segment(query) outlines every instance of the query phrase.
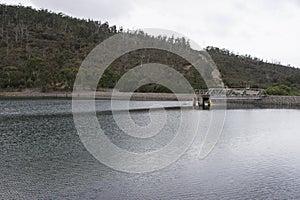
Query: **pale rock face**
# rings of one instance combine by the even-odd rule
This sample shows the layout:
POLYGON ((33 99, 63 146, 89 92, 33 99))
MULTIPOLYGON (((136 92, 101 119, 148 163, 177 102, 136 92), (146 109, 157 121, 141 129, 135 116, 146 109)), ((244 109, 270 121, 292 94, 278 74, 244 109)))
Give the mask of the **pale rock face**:
POLYGON ((224 85, 221 78, 221 75, 218 69, 214 69, 211 73, 211 74, 213 78, 217 83, 218 81, 222 88, 223 86, 224 88, 224 85))

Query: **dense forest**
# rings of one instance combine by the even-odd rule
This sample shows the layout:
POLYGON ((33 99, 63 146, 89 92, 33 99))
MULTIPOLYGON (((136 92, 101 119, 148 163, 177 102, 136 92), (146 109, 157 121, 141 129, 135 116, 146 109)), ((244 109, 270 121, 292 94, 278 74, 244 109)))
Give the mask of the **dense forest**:
MULTIPOLYGON (((43 92, 52 91, 67 91, 72 89, 76 74, 83 60, 94 47, 107 38, 117 33, 125 31, 120 27, 112 26, 105 22, 73 18, 60 13, 56 13, 46 10, 36 10, 29 7, 17 6, 0 5, 0 91, 20 91, 26 89, 38 90, 43 92)), ((218 67, 225 85, 229 87, 244 87, 249 84, 253 87, 265 88, 269 94, 288 95, 300 95, 300 69, 284 66, 274 63, 269 63, 257 58, 253 58, 248 55, 237 55, 225 49, 221 49, 214 47, 207 47, 206 50, 210 55, 218 67)), ((200 75, 187 61, 176 55, 169 52, 147 49, 141 49, 127 54, 117 59, 108 67, 99 83, 99 88, 113 88, 118 79, 125 73, 133 67, 143 63, 157 62, 168 65, 176 69, 186 77, 194 88, 205 88, 206 86, 200 75)), ((189 42, 182 38, 168 38, 159 36, 156 39, 162 42, 169 42, 173 44, 184 45, 189 48, 189 42)), ((158 85, 152 84, 139 89, 140 92, 169 92, 166 88, 158 85)), ((139 32, 136 34, 144 34, 139 32)))

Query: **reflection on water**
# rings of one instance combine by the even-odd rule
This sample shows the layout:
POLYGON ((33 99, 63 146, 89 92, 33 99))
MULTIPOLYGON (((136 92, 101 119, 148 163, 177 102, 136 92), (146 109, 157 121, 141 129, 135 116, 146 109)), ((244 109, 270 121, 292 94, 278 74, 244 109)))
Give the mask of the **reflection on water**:
MULTIPOLYGON (((194 145, 175 163, 162 170, 144 174, 132 174, 115 171, 100 163, 87 152, 76 133, 71 112, 71 102, 67 100, 0 100, 0 199, 118 199, 253 199, 257 198, 262 199, 300 199, 300 135, 299 128, 300 110, 284 109, 250 109, 228 110, 224 127, 220 140, 209 156, 203 160, 198 159, 197 154, 198 147, 194 145)), ((178 127, 178 122, 180 115, 179 110, 167 110, 168 122, 164 132, 158 135, 152 140, 145 140, 137 142, 133 138, 123 134, 116 125, 110 113, 99 114, 98 119, 111 141, 122 148, 132 151, 147 151, 160 148, 168 143, 174 136, 174 132, 178 127)), ((132 112, 132 118, 141 125, 149 123, 148 111, 132 112)), ((191 110, 187 112, 201 112, 201 128, 206 129, 210 111, 191 110)), ((110 110, 110 101, 97 101, 97 111, 110 110)), ((142 102, 136 102, 136 106, 149 106, 142 102)), ((164 102, 166 105, 171 102, 164 102)))

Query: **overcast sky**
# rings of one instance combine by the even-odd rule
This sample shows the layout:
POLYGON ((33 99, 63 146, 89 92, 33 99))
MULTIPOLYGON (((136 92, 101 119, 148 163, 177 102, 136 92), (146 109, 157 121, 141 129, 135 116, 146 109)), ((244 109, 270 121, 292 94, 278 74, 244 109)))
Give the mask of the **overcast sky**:
POLYGON ((29 5, 35 8, 45 8, 57 12, 62 12, 76 17, 85 18, 90 18, 104 22, 107 21, 112 25, 122 26, 126 29, 153 28, 160 28, 172 30, 185 35, 196 42, 202 47, 211 46, 215 46, 228 49, 240 54, 249 54, 270 61, 279 61, 284 64, 290 64, 300 68, 300 0, 253 0, 249 1, 243 0, 137 0, 77 0, 5 0, 7 1, 0 0, 0 3, 29 5))

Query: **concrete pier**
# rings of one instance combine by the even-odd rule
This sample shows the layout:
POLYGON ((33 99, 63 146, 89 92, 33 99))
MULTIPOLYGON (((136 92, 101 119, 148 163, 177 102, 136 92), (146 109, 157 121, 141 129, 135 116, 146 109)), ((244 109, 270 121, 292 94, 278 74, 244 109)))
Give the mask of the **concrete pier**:
POLYGON ((210 95, 206 94, 195 94, 195 97, 193 99, 193 107, 195 108, 206 109, 210 109, 211 106, 210 95))

